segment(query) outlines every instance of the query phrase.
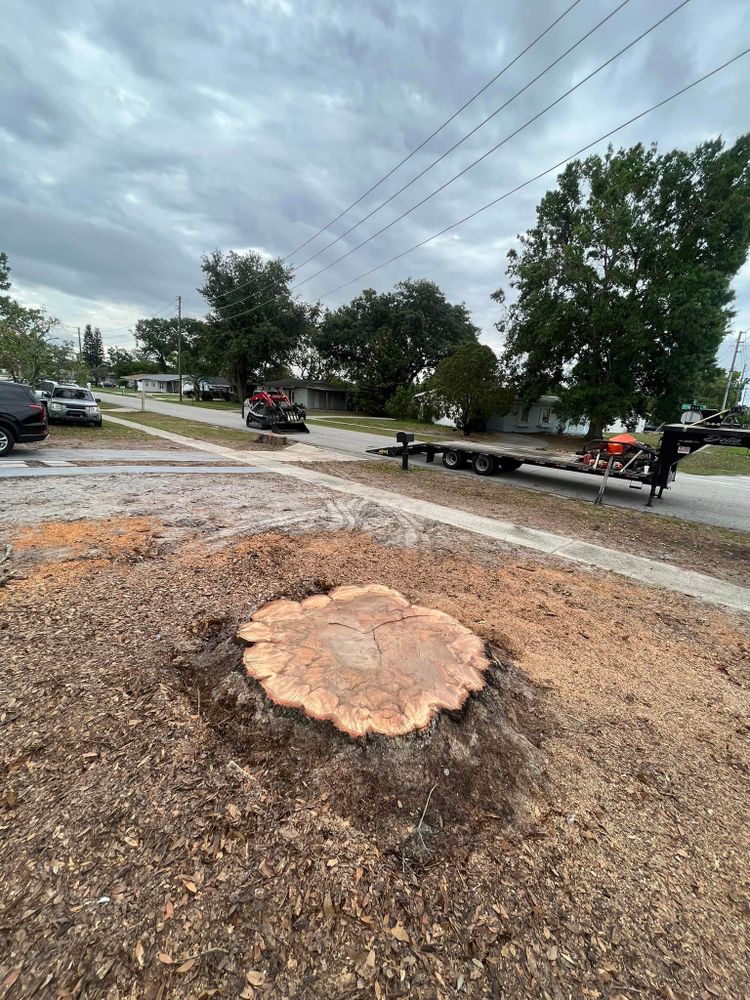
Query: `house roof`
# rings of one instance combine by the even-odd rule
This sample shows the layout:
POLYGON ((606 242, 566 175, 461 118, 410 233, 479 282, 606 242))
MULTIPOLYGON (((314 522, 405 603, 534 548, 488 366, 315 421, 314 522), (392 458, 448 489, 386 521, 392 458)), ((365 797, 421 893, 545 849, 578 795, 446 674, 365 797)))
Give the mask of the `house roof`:
POLYGON ((172 374, 152 373, 143 373, 141 374, 129 374, 123 377, 124 379, 132 381, 144 379, 149 379, 159 381, 178 381, 178 376, 172 374))
POLYGON ((204 382, 214 386, 230 387, 230 382, 225 378, 221 377, 203 376, 198 379, 199 382, 204 382))
POLYGON ((351 390, 351 386, 344 384, 335 385, 313 380, 309 380, 297 378, 288 378, 267 381, 263 384, 270 388, 283 388, 287 389, 302 388, 307 388, 316 389, 324 391, 333 391, 346 392, 351 390))

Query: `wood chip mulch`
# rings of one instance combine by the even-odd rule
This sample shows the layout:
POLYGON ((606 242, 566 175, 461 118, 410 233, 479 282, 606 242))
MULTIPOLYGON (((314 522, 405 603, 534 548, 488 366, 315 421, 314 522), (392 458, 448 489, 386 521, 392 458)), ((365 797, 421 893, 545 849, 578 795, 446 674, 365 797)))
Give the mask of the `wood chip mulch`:
POLYGON ((158 519, 53 524, 12 537, 11 571, 0 591, 0 998, 250 998, 469 997, 705 1000, 744 997, 750 989, 748 960, 749 633, 739 619, 688 599, 499 551, 491 560, 462 534, 421 549, 388 547, 359 532, 257 535, 210 552, 197 538, 161 551, 158 519), (271 705, 242 671, 236 627, 265 602, 375 582, 396 588, 414 603, 447 612, 484 639, 494 660, 486 687, 457 712, 445 712, 421 735, 353 741, 326 724, 271 705))

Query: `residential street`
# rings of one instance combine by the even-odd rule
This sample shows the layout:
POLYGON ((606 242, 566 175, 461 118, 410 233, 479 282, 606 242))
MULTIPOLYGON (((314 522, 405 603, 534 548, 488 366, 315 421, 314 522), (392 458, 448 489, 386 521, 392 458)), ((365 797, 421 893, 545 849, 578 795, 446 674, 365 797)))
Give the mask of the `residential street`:
MULTIPOLYGON (((662 502, 651 508, 652 513, 728 528, 750 531, 750 476, 696 476, 680 473, 675 483, 662 502)), ((523 466, 520 470, 504 478, 497 475, 488 481, 501 488, 506 481, 518 486, 568 498, 594 499, 600 480, 576 474, 523 466)), ((364 457, 368 448, 382 447, 389 440, 381 435, 310 424, 310 433, 299 437, 305 444, 316 445, 326 449, 364 457)), ((238 429, 243 426, 238 412, 186 406, 148 399, 147 411, 238 429)), ((645 509, 647 491, 631 489, 624 483, 612 482, 608 488, 605 503, 632 509, 645 509)), ((139 400, 98 391, 103 401, 121 405, 139 407, 139 400)), ((449 472, 437 461, 433 468, 443 474, 449 472)), ((453 472, 449 474, 474 477, 471 471, 453 472)), ((424 458, 420 457, 414 462, 424 465, 424 458)))

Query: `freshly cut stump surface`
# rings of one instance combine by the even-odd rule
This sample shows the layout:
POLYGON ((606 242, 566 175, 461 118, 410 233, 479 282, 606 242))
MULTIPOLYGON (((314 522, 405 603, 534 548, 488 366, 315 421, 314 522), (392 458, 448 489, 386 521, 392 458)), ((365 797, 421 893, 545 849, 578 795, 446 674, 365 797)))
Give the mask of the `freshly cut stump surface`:
POLYGON ((278 705, 297 708, 316 720, 328 720, 352 738, 372 733, 396 737, 425 727, 441 709, 460 710, 470 692, 480 690, 484 684, 483 671, 489 666, 482 640, 450 616, 437 610, 411 605, 402 594, 383 585, 337 587, 328 595, 316 595, 303 601, 277 600, 255 612, 252 621, 239 627, 237 636, 253 644, 243 653, 246 673, 260 682, 269 698, 278 705))

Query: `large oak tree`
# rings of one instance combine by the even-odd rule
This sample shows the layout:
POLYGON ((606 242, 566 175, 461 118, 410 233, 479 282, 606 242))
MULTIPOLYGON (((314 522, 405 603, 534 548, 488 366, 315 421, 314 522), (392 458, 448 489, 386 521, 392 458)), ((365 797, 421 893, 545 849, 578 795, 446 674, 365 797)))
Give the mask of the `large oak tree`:
MULTIPOLYGON (((505 363, 526 399, 559 389, 567 416, 590 419, 590 433, 596 437, 609 422, 651 412, 657 420, 675 419, 681 402, 690 399, 704 372, 710 368, 732 315, 732 279, 746 259, 750 238, 750 136, 745 135, 727 149, 720 139, 704 143, 692 152, 676 150, 661 155, 640 145, 570 163, 538 206, 536 225, 521 237, 521 248, 508 253, 508 275, 518 297, 497 327, 506 334, 505 363)), ((492 297, 503 302, 502 290, 492 297)))
POLYGON ((411 384, 416 378, 431 373, 439 362, 454 353, 462 344, 476 342, 478 330, 471 321, 465 305, 450 303, 437 285, 430 281, 409 279, 398 283, 392 291, 380 293, 368 288, 349 303, 327 314, 314 336, 319 352, 340 375, 356 385, 359 406, 374 413, 383 413, 386 402, 399 387, 411 384))
POLYGON ((209 304, 208 327, 205 338, 205 353, 216 369, 234 382, 239 399, 244 397, 246 383, 251 380, 261 382, 286 369, 290 358, 299 342, 306 335, 309 325, 308 307, 293 299, 289 288, 293 272, 278 260, 266 260, 258 252, 241 253, 215 251, 201 259, 205 277, 204 284, 199 290, 209 304))

